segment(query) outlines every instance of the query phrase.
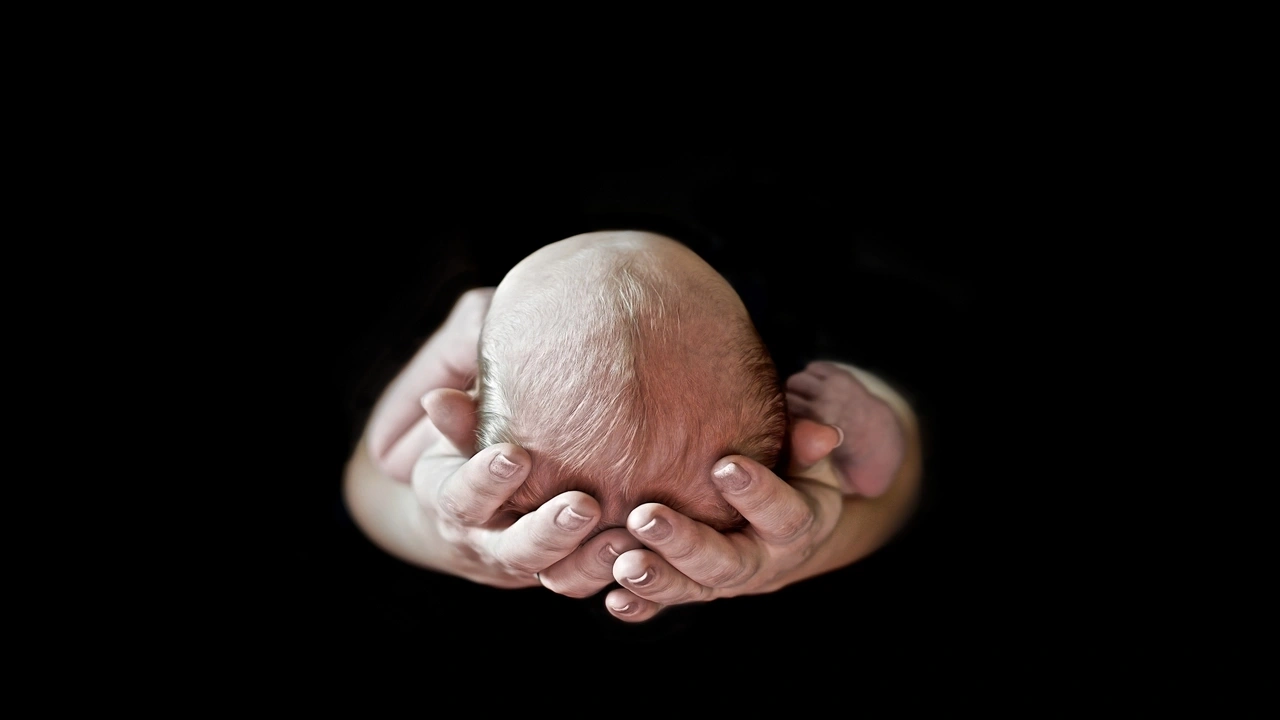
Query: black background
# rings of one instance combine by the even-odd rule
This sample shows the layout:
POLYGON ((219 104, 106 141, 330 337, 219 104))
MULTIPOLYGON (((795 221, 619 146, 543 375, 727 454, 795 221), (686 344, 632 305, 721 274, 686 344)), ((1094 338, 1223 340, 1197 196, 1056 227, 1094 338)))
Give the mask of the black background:
POLYGON ((250 498, 241 510, 255 521, 247 556, 222 591, 242 622, 263 637, 322 644, 354 640, 409 646, 449 641, 460 651, 519 643, 551 648, 569 638, 597 649, 651 647, 715 650, 856 643, 861 657, 901 657, 1008 637, 1043 590, 1031 584, 1027 529, 1036 512, 1010 445, 1010 385, 1024 359, 1018 337, 1016 293, 1032 261, 1061 238, 1016 164, 998 164, 959 145, 794 144, 688 152, 661 148, 523 152, 486 151, 481 145, 405 155, 373 141, 336 152, 289 152, 253 185, 271 211, 253 235, 275 238, 258 253, 250 243, 234 249, 243 260, 244 298, 255 319, 243 328, 244 352, 261 383, 253 409, 257 458, 240 479, 250 498), (689 244, 735 284, 785 377, 816 357, 844 360, 872 369, 903 389, 921 415, 926 442, 925 491, 920 511, 895 542, 858 564, 768 595, 673 608, 646 624, 627 626, 604 613, 601 597, 576 601, 539 589, 503 592, 409 567, 372 547, 346 517, 339 493, 343 465, 380 390, 468 287, 495 284, 521 257, 547 243, 584 231, 627 226, 664 232, 689 244))

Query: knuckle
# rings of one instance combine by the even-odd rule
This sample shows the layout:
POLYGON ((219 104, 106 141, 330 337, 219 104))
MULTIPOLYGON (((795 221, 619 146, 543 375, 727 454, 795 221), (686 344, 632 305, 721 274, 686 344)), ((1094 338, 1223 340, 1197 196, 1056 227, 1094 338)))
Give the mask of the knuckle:
POLYGON ((703 602, 709 599, 709 594, 713 592, 711 588, 695 583, 691 583, 680 588, 678 593, 674 594, 671 598, 663 603, 668 605, 683 604, 698 602, 703 602))
POLYGON ((745 566, 740 563, 728 562, 722 562, 711 568, 705 574, 704 584, 711 587, 733 587, 743 582, 745 566))
POLYGON ((500 555, 506 565, 514 570, 524 573, 542 572, 559 560, 563 554, 562 550, 544 535, 534 533, 510 539, 503 544, 500 555))
POLYGON ((442 540, 452 545, 458 545, 464 540, 465 532, 453 522, 441 521, 437 523, 437 530, 442 540))
POLYGON ((453 519, 461 519, 465 513, 453 497, 442 491, 438 496, 437 504, 443 514, 453 519))
POLYGON ((442 493, 439 498, 439 505, 443 513, 450 518, 461 524, 477 524, 483 522, 484 518, 479 517, 477 512, 472 508, 462 505, 448 493, 442 493))
POLYGON ((800 550, 802 561, 807 561, 812 557, 817 550, 817 545, 810 543, 806 543, 800 550))
POLYGON ((768 518, 774 515, 773 509, 781 502, 785 500, 775 488, 762 487, 765 483, 756 483, 743 495, 739 496, 735 501, 739 506, 742 514, 754 517, 768 518))
POLYGON ((607 563, 602 559, 593 562, 587 563, 580 570, 581 575, 587 580, 593 583, 600 584, 606 584, 613 581, 613 567, 611 563, 607 563))
POLYGON ((808 534, 814 523, 814 514, 808 511, 801 513, 793 513, 782 516, 774 527, 774 535, 784 543, 793 541, 808 534))
POLYGON ((682 597, 686 592, 686 581, 676 573, 660 572, 656 571, 657 575, 654 587, 653 594, 660 598, 682 597))
POLYGON ((543 531, 545 532, 534 532, 529 535, 529 545, 534 552, 540 555, 550 555, 555 554, 561 551, 563 543, 562 539, 559 535, 543 531))
POLYGON ((482 468, 465 474, 463 485, 464 491, 480 499, 488 501, 501 497, 501 490, 494 486, 488 475, 487 462, 482 468))
POLYGON ((675 541, 671 546, 663 548, 662 555, 670 561, 677 563, 691 559, 698 553, 701 547, 698 543, 690 541, 687 538, 675 541))
POLYGON ((661 585, 644 587, 628 587, 639 598, 648 602, 664 605, 679 604, 682 600, 682 593, 669 586, 661 585))

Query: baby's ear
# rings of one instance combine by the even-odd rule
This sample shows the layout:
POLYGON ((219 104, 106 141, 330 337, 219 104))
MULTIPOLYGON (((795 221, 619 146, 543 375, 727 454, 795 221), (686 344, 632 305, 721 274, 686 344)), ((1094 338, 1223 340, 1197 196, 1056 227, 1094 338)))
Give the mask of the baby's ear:
POLYGON ((789 427, 791 450, 789 472, 793 474, 809 469, 828 456, 839 446, 843 438, 840 430, 833 426, 819 423, 803 418, 795 418, 789 427))
POLYGON ((477 421, 477 406, 475 398, 468 393, 460 390, 446 388, 433 390, 423 397, 422 404, 429 418, 439 432, 465 455, 470 458, 475 452, 477 421))

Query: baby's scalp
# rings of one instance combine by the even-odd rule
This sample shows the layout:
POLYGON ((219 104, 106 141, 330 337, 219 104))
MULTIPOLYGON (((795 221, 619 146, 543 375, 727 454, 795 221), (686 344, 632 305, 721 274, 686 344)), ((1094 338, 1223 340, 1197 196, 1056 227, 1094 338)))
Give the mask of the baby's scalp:
POLYGON ((478 446, 510 441, 528 449, 534 461, 530 476, 508 505, 514 512, 528 512, 565 490, 581 490, 595 496, 605 513, 600 527, 622 525, 631 509, 645 502, 661 502, 723 530, 740 524, 742 518, 718 494, 709 480, 712 463, 727 454, 746 454, 771 467, 777 459, 786 431, 785 404, 774 365, 735 292, 724 279, 694 253, 669 238, 635 231, 581 235, 540 249, 516 266, 497 289, 480 341, 478 446))

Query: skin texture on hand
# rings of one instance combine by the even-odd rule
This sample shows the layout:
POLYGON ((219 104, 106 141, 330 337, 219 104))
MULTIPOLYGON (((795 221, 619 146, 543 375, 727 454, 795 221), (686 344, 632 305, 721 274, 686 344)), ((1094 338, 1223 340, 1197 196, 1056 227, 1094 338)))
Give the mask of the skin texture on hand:
POLYGON ((475 376, 476 346, 492 289, 464 293, 443 325, 388 388, 375 409, 364 439, 349 462, 343 491, 355 521, 371 539, 389 553, 421 566, 496 587, 517 588, 541 584, 559 594, 588 598, 616 581, 621 585, 605 598, 611 614, 631 623, 649 619, 667 605, 768 592, 853 562, 883 544, 910 511, 919 477, 918 446, 908 406, 881 391, 879 397, 838 365, 814 363, 788 382, 789 397, 799 410, 792 426, 790 484, 748 458, 734 455, 715 464, 712 481, 751 524, 744 530, 723 535, 657 503, 634 508, 625 526, 591 535, 602 513, 594 498, 576 491, 555 496, 536 511, 517 518, 496 514, 528 474, 532 461, 523 449, 506 443, 474 453, 475 405, 467 390, 475 376), (906 450, 884 450, 883 438, 904 437, 906 450), (877 498, 847 496, 861 487, 880 494, 877 498))
POLYGON ((612 565, 618 554, 643 546, 622 527, 591 535, 602 512, 594 499, 578 491, 555 496, 536 511, 514 519, 496 513, 527 476, 532 462, 525 450, 510 444, 495 445, 475 454, 475 403, 466 391, 476 374, 476 349, 481 326, 492 295, 492 288, 470 291, 458 300, 447 321, 388 387, 375 408, 364 437, 347 465, 343 494, 355 522, 371 540, 391 554, 413 564, 496 587, 517 588, 536 586, 539 582, 560 593, 577 597, 591 596, 612 582, 612 565))
MULTIPOLYGON (((813 558, 830 538, 841 515, 842 495, 829 471, 812 473, 812 477, 794 477, 790 484, 747 456, 728 456, 715 464, 711 477, 725 499, 747 518, 749 525, 741 531, 720 533, 655 502, 643 505, 632 511, 626 527, 647 547, 623 554, 614 565, 614 579, 622 586, 606 596, 606 607, 618 618, 634 623, 650 619, 668 605, 771 592, 795 581, 794 571, 813 558)), ((795 466, 828 455, 840 439, 832 428, 802 420, 793 427, 795 466)))
POLYGON ((365 442, 378 470, 397 480, 408 484, 414 465, 425 450, 435 444, 442 437, 437 427, 424 413, 424 398, 428 392, 439 389, 467 390, 476 376, 478 340, 485 316, 492 299, 494 288, 478 288, 463 293, 456 302, 444 324, 420 349, 384 392, 374 409, 366 433, 365 442))
POLYGON ((473 454, 459 449, 449 438, 474 437, 474 413, 462 411, 473 403, 469 395, 452 389, 432 391, 424 404, 429 408, 449 408, 449 412, 433 416, 443 437, 416 461, 408 487, 378 470, 362 442, 347 467, 345 498, 355 521, 374 542, 390 554, 417 565, 495 587, 518 588, 537 586, 540 573, 544 584, 569 583, 570 595, 592 595, 610 582, 614 556, 642 545, 622 528, 605 531, 587 541, 602 514, 594 498, 575 490, 557 495, 532 513, 514 519, 498 511, 525 479, 532 465, 528 453, 518 446, 500 443, 473 454))
MULTIPOLYGON (((858 371, 881 396, 873 398, 894 411, 888 416, 856 407, 841 416, 851 427, 846 431, 802 419, 792 423, 793 458, 790 484, 748 457, 732 456, 722 459, 712 471, 722 495, 751 522, 743 531, 722 534, 658 504, 641 505, 631 513, 626 527, 647 547, 621 555, 614 567, 614 577, 622 587, 609 593, 605 604, 614 616, 629 622, 647 621, 668 605, 771 592, 790 584, 854 563, 884 544, 910 515, 917 497, 921 471, 921 454, 914 416, 904 401, 878 378, 858 371), (900 432, 904 440, 899 464, 888 469, 888 480, 871 476, 878 484, 878 497, 855 496, 841 491, 863 480, 849 481, 834 460, 851 438, 888 437, 900 432)), ((842 382, 825 386, 849 397, 861 397, 867 390, 842 382)), ((880 466, 871 463, 872 472, 881 472, 880 466)), ((866 477, 866 464, 856 468, 866 477)))

